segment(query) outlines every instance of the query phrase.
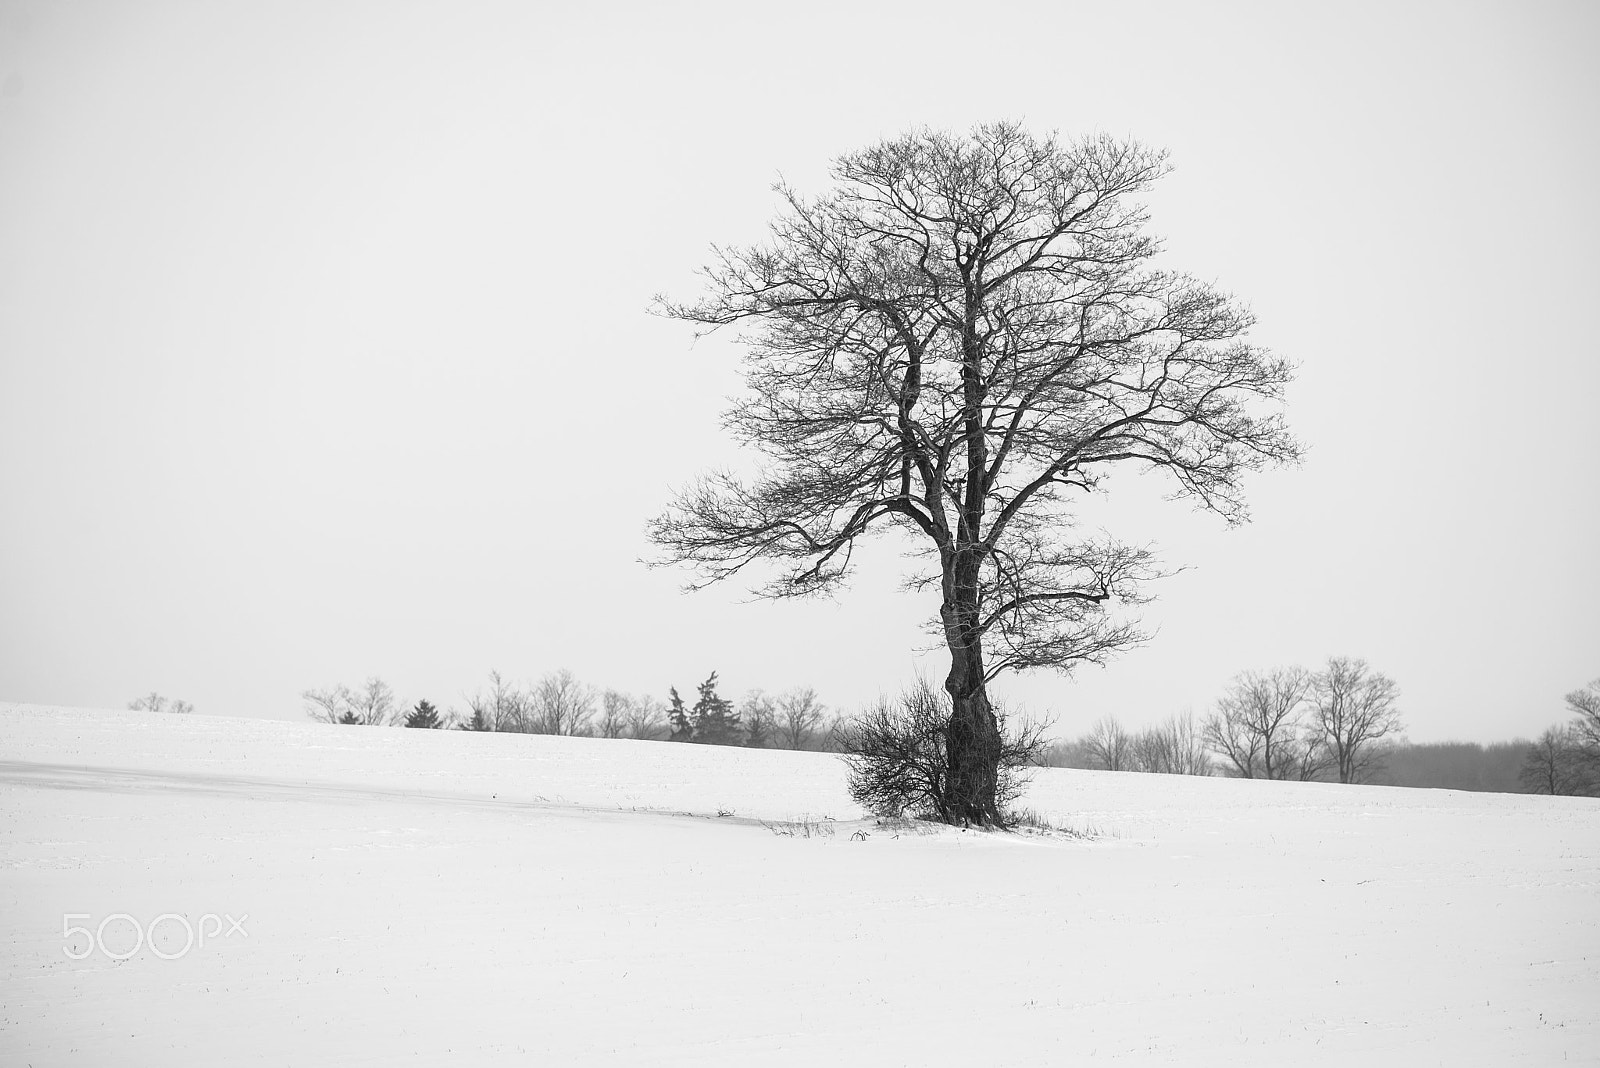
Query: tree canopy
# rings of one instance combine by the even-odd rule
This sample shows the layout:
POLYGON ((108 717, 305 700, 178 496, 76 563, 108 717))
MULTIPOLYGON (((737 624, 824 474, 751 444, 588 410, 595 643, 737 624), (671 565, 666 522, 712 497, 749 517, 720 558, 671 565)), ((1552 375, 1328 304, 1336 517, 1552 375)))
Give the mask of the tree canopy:
POLYGON ((858 539, 880 528, 899 528, 934 564, 913 581, 940 591, 938 626, 952 654, 952 790, 974 792, 969 818, 992 818, 993 774, 981 770, 999 750, 984 685, 1005 670, 1094 662, 1141 639, 1136 624, 1105 611, 1112 601, 1135 602, 1155 569, 1148 549, 1073 531, 1071 497, 1100 490, 1112 469, 1133 466, 1167 473, 1173 492, 1235 523, 1246 518, 1240 475, 1263 465, 1296 460, 1297 448, 1277 411, 1292 371, 1287 361, 1243 340, 1254 319, 1241 304, 1209 283, 1155 265, 1159 250, 1138 197, 1169 169, 1163 153, 1102 135, 1073 141, 1034 137, 1014 123, 978 126, 967 137, 923 130, 839 158, 832 191, 811 199, 780 183, 781 211, 764 243, 714 247, 703 298, 686 304, 660 298, 658 310, 706 329, 742 327, 748 395, 724 417, 728 432, 763 460, 755 478, 715 471, 689 487, 649 528, 666 561, 691 564, 704 582, 727 579, 760 560, 778 565, 757 583, 767 597, 807 596, 835 589, 850 576, 858 539), (954 752, 976 746, 973 769, 954 752))

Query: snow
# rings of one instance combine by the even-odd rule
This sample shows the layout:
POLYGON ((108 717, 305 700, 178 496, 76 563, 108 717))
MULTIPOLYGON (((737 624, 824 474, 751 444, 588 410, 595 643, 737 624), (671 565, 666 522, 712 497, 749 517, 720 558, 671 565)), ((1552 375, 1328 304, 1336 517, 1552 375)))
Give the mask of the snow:
MULTIPOLYGON (((1054 1065, 1085 1057, 1112 1064, 1600 1064, 1600 801, 1576 799, 1049 770, 1038 773, 1024 804, 1090 838, 880 827, 850 804, 839 759, 827 755, 616 741, 366 728, 0 704, 0 1065, 253 1064, 1054 1065), (244 929, 183 952, 179 921, 163 920, 158 941, 120 962, 98 952, 72 961, 62 921, 92 928, 118 913, 145 927, 162 914, 230 917, 244 929)), ((111 953, 132 947, 132 927, 117 919, 104 932, 111 953)))

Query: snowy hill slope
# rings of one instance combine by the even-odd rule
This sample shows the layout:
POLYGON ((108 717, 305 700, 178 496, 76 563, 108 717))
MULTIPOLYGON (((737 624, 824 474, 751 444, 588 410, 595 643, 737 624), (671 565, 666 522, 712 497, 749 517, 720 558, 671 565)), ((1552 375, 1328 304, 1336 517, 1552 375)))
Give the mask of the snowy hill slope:
POLYGON ((1048 770, 1038 774, 1025 804, 1066 825, 1098 831, 1095 841, 876 827, 849 803, 839 760, 825 755, 645 743, 397 730, 0 705, 0 1064, 616 1064, 1047 1065, 1083 1057, 1114 1064, 1536 1064, 1600 1062, 1600 801, 1048 770))

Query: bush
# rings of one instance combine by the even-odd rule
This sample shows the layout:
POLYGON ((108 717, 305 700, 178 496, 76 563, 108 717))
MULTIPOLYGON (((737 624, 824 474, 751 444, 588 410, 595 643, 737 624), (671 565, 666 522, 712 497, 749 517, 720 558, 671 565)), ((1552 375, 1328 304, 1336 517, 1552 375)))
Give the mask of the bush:
MULTIPOLYGON (((835 739, 849 766, 848 787, 853 800, 874 815, 886 818, 909 816, 951 822, 944 795, 948 770, 947 734, 951 712, 947 697, 922 678, 896 700, 885 698, 835 728, 835 739)), ((1002 740, 996 798, 1004 822, 1009 824, 1011 807, 1027 784, 1027 768, 1041 765, 1045 753, 1044 724, 1028 723, 1009 731, 1005 715, 998 713, 1002 740)))

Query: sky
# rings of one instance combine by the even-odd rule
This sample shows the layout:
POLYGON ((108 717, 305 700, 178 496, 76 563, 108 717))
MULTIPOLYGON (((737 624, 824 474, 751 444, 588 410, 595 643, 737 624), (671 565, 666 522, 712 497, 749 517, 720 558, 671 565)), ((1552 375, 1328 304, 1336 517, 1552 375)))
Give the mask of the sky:
POLYGON ((1103 131, 1167 149, 1176 168, 1148 198, 1165 265, 1221 284, 1256 312, 1255 340, 1299 363, 1287 413, 1307 459, 1247 483, 1254 521, 1232 530, 1140 479, 1119 479, 1099 514, 1121 536, 1157 545, 1171 569, 1142 615, 1156 637, 1103 669, 1003 677, 994 694, 1077 735, 1104 714, 1135 727, 1209 708, 1236 672, 1357 655, 1398 681, 1407 736, 1419 741, 1527 737, 1566 717, 1561 695, 1600 675, 1600 446, 1595 438, 1600 149, 1600 9, 1589 3, 1177 4, 864 4, 208 3, 0 1, 0 700, 116 708, 153 689, 215 715, 302 718, 301 691, 382 676, 405 700, 457 706, 495 670, 522 683, 564 667, 592 685, 662 697, 718 671, 726 694, 808 685, 845 711, 943 667, 924 627, 938 605, 899 586, 908 562, 892 540, 873 544, 854 586, 830 602, 765 604, 736 584, 685 594, 686 572, 646 567, 645 523, 701 471, 735 462, 718 418, 738 389, 739 341, 648 314, 653 294, 694 297, 710 244, 755 242, 777 210, 775 180, 822 193, 834 157, 923 126, 957 131, 1004 117, 1069 136, 1103 131))

